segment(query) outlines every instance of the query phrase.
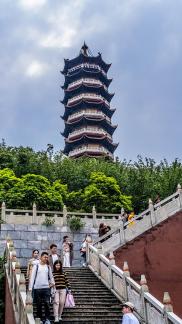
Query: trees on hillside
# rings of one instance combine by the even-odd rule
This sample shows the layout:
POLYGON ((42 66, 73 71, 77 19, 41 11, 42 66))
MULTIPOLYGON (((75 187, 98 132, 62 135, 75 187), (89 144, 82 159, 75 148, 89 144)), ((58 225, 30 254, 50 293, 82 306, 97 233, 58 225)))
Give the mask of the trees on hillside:
MULTIPOLYGON (((18 198, 19 206, 24 203, 22 197, 26 197, 24 205, 29 206, 32 204, 32 199, 38 199, 38 203, 44 208, 47 206, 60 206, 63 202, 72 210, 90 210, 94 202, 102 212, 107 209, 105 199, 108 193, 106 191, 101 180, 102 176, 97 177, 97 180, 92 177, 94 173, 98 174, 102 173, 107 179, 107 184, 110 189, 111 185, 107 178, 113 178, 119 188, 121 195, 114 193, 114 198, 118 198, 118 204, 112 206, 112 210, 119 210, 121 204, 129 211, 131 198, 128 202, 127 196, 132 196, 132 204, 135 211, 137 213, 147 208, 149 198, 155 199, 158 193, 162 199, 174 192, 178 183, 182 183, 182 163, 177 159, 169 164, 165 159, 157 164, 153 159, 138 157, 136 162, 119 161, 118 159, 114 162, 102 159, 88 158, 82 158, 74 160, 67 158, 63 158, 61 151, 54 154, 53 147, 50 143, 45 150, 36 153, 32 148, 26 147, 8 147, 4 141, 0 144, 0 201, 4 200, 7 196, 8 186, 13 187, 16 185, 16 189, 12 189, 12 197, 18 198), (23 177, 29 174, 43 177, 50 183, 44 186, 48 189, 49 194, 45 194, 46 190, 41 190, 37 191, 37 182, 34 190, 28 193, 28 186, 23 177), (43 195, 41 199, 36 198, 38 194, 43 195), (43 201, 43 197, 48 197, 45 204, 43 201), (62 203, 58 197, 62 198, 62 203)), ((32 187, 31 182, 27 182, 31 189, 32 187)), ((11 204, 14 204, 16 199, 11 200, 11 204)))

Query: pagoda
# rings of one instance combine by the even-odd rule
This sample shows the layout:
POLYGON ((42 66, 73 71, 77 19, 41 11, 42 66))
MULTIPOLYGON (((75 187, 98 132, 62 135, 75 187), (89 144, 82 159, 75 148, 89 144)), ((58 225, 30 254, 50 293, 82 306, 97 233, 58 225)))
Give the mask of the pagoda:
POLYGON ((108 92, 108 88, 112 80, 107 77, 107 73, 111 65, 104 62, 100 53, 96 56, 92 56, 87 45, 84 43, 80 51, 80 53, 75 59, 65 59, 64 69, 60 72, 65 76, 65 81, 62 89, 64 89, 64 98, 61 102, 65 105, 64 115, 61 116, 65 124, 65 128, 62 134, 65 138, 65 145, 63 153, 72 158, 82 157, 81 156, 97 157, 106 156, 113 160, 113 154, 118 144, 113 143, 112 136, 117 126, 111 124, 111 118, 115 110, 110 107, 111 98, 115 95, 108 92))

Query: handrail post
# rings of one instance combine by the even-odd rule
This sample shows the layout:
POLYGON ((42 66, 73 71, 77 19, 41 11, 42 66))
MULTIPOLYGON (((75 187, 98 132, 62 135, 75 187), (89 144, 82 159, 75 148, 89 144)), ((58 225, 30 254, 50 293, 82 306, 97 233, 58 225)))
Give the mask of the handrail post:
POLYGON ((177 187, 177 191, 179 194, 179 207, 182 208, 182 189, 180 184, 179 183, 177 187))
POLYGON ((37 211, 35 201, 33 204, 33 211, 32 224, 37 224, 37 211))
POLYGON ((2 202, 1 211, 1 218, 3 222, 6 222, 6 206, 5 202, 2 202))
POLYGON ((131 276, 130 275, 128 264, 127 261, 125 261, 123 267, 124 282, 124 286, 125 284, 124 289, 125 299, 127 302, 128 298, 128 292, 126 278, 131 276))
POLYGON ((97 269, 98 275, 99 277, 101 273, 100 264, 100 259, 99 255, 103 253, 102 246, 100 242, 99 241, 97 248, 97 259, 98 257, 97 261, 98 259, 97 264, 97 269))
POLYGON ((142 314, 145 321, 146 323, 147 321, 147 311, 145 302, 145 298, 144 296, 145 292, 149 292, 149 288, 148 287, 146 278, 144 274, 143 275, 142 273, 140 282, 141 288, 141 294, 142 310, 142 314))
POLYGON ((109 255, 109 268, 110 278, 109 283, 110 289, 113 289, 113 278, 112 269, 112 265, 115 265, 115 257, 113 253, 113 251, 111 251, 109 255))
POLYGON ((63 226, 67 226, 67 208, 65 204, 63 207, 63 226))
POLYGON ((150 214, 151 224, 153 227, 156 223, 155 214, 154 210, 154 206, 152 201, 149 197, 149 206, 150 214))
POLYGON ((94 205, 92 209, 93 221, 93 227, 96 228, 97 228, 97 224, 96 213, 96 209, 94 205))
POLYGON ((120 240, 120 244, 122 244, 126 242, 125 235, 124 225, 123 218, 121 219, 119 219, 119 223, 120 225, 119 230, 120 240))

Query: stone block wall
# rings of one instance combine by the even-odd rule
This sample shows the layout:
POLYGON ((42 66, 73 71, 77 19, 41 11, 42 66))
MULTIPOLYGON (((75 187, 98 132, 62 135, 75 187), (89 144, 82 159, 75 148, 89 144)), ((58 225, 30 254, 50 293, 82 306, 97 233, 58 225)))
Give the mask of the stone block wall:
POLYGON ((70 231, 69 227, 65 226, 60 227, 55 225, 46 227, 42 225, 31 225, 9 224, 1 224, 0 241, 0 255, 3 255, 7 236, 13 240, 14 244, 17 254, 17 258, 19 259, 21 266, 26 266, 28 260, 31 256, 33 249, 37 249, 41 251, 48 251, 51 243, 56 243, 58 246, 58 251, 60 251, 62 247, 63 236, 68 235, 73 243, 74 245, 74 253, 73 266, 78 266, 81 264, 80 249, 81 243, 87 233, 91 234, 93 239, 96 239, 98 236, 98 229, 93 228, 89 227, 85 227, 79 232, 74 233, 70 231))

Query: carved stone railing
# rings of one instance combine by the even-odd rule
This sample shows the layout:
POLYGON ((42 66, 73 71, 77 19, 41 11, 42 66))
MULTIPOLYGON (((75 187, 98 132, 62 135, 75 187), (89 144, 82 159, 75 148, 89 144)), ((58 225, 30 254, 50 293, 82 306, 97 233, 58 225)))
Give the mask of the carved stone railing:
POLYGON ((127 262, 124 263, 123 271, 115 265, 114 255, 111 253, 108 260, 102 253, 102 247, 99 243, 97 248, 92 245, 88 244, 87 249, 87 262, 89 267, 96 276, 103 282, 105 286, 109 288, 114 295, 122 302, 131 301, 135 306, 135 315, 139 318, 140 323, 153 324, 165 324, 169 323, 182 324, 182 320, 177 316, 173 312, 170 297, 168 293, 164 293, 163 304, 148 292, 148 288, 145 276, 141 274, 141 286, 131 278, 128 267, 127 262))
POLYGON ((119 217, 119 223, 118 227, 113 229, 103 236, 94 242, 94 247, 100 242, 102 243, 103 253, 105 254, 116 249, 130 241, 134 239, 138 236, 170 217, 174 215, 174 214, 182 209, 182 190, 179 184, 177 191, 173 194, 165 199, 154 205, 149 198, 149 207, 147 210, 136 216, 130 221, 123 223, 122 217, 119 217), (131 224, 129 223, 134 222, 131 224))
POLYGON ((107 225, 111 225, 116 227, 118 224, 118 220, 121 214, 113 214, 97 213, 94 205, 91 213, 71 212, 67 211, 66 205, 63 207, 63 211, 41 211, 37 210, 36 206, 37 205, 33 204, 33 209, 31 210, 11 209, 7 209, 5 203, 2 203, 1 210, 1 217, 2 221, 8 224, 34 224, 41 225, 45 220, 48 216, 52 221, 53 219, 55 225, 63 226, 67 225, 68 218, 74 215, 80 217, 86 226, 98 227, 99 223, 104 221, 107 225))
MULTIPOLYGON (((9 290, 12 300, 12 306, 16 324, 31 324, 40 323, 40 319, 34 319, 33 312, 33 307, 31 294, 30 292, 26 293, 25 278, 23 272, 22 274, 20 268, 20 264, 16 257, 16 251, 14 250, 14 246, 12 240, 7 242, 6 250, 5 255, 6 253, 6 266, 5 264, 6 271, 7 285, 6 289, 10 289, 9 290)), ((10 307, 10 305, 5 305, 5 307, 10 307)))

